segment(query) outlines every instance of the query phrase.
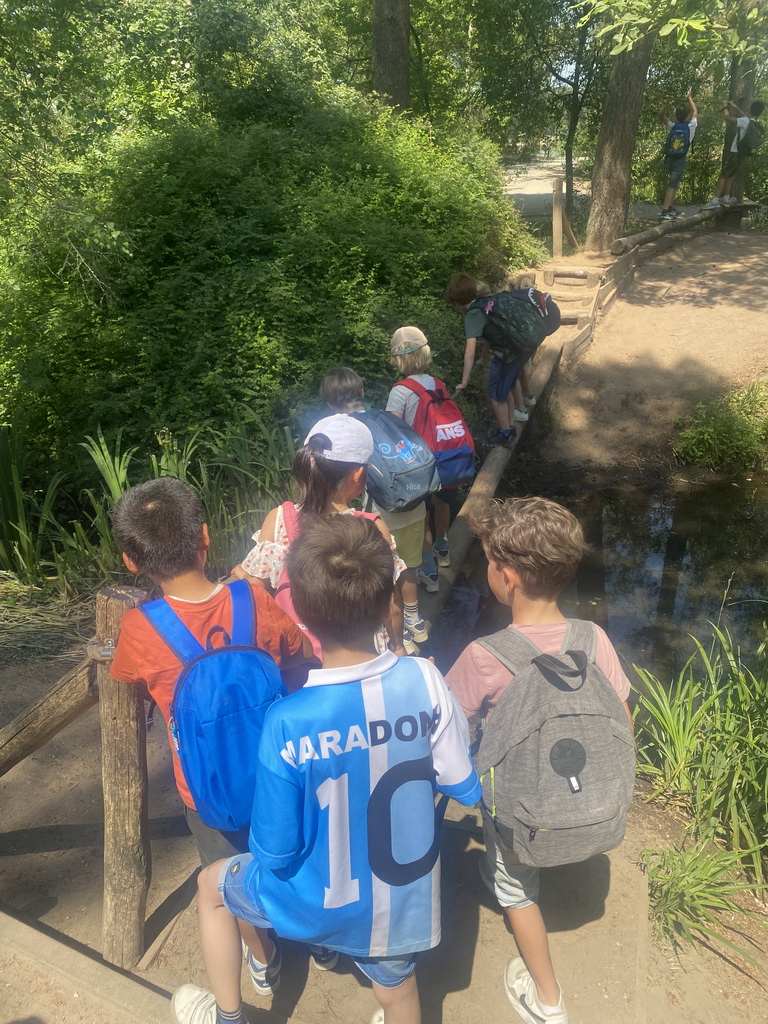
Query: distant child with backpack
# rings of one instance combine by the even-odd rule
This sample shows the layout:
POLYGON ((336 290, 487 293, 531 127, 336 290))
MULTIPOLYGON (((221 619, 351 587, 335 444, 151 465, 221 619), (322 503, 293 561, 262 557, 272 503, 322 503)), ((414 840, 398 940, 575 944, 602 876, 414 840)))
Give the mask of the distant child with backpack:
MULTIPOLYGON (((374 499, 382 497, 373 485, 370 470, 368 476, 369 495, 376 513, 389 530, 396 544, 398 556, 404 564, 398 582, 403 604, 403 645, 406 654, 419 654, 418 644, 426 642, 429 636, 428 627, 419 610, 418 582, 422 583, 430 591, 437 591, 439 583, 430 544, 431 565, 423 569, 423 551, 426 526, 427 506, 423 498, 407 509, 400 511, 388 509, 374 499)), ((364 382, 354 370, 346 367, 336 367, 326 374, 320 386, 321 396, 334 411, 358 416, 370 429, 378 434, 386 429, 388 420, 392 421, 391 411, 369 410, 364 402, 364 382)), ((391 437, 391 447, 396 448, 396 436, 391 437)), ((387 447, 386 434, 382 441, 383 448, 387 447)))
POLYGON ((535 405, 535 395, 523 395, 518 380, 526 364, 544 339, 560 326, 560 314, 551 297, 532 288, 483 296, 479 295, 477 279, 465 274, 457 274, 447 283, 446 296, 447 303, 464 314, 464 324, 466 341, 461 382, 455 387, 454 396, 466 390, 476 361, 478 341, 487 343, 492 353, 487 387, 498 429, 485 441, 486 446, 512 446, 516 437, 515 421, 526 422, 529 415, 526 407, 535 405))
POLYGON ((664 145, 665 163, 669 176, 664 200, 659 219, 666 221, 683 216, 682 212, 674 207, 673 203, 685 169, 688 153, 698 125, 696 105, 690 88, 686 94, 687 104, 677 105, 675 112, 675 121, 669 120, 664 112, 659 117, 668 130, 664 145))
MULTIPOLYGON (((286 669, 311 659, 311 646, 288 615, 279 608, 263 588, 240 581, 234 588, 208 581, 204 571, 210 539, 201 501, 193 489, 181 480, 165 476, 133 487, 118 499, 112 515, 112 526, 128 570, 146 576, 162 590, 164 597, 127 612, 122 619, 119 639, 110 672, 117 681, 127 683, 145 682, 166 721, 176 783, 203 865, 247 849, 250 812, 223 828, 214 822, 232 801, 249 806, 254 792, 248 793, 248 765, 229 765, 237 775, 237 794, 230 774, 218 774, 220 766, 205 759, 210 747, 188 746, 185 735, 176 727, 185 725, 179 700, 187 687, 182 675, 187 660, 202 656, 195 676, 188 672, 189 685, 198 688, 217 683, 217 678, 200 676, 200 669, 232 671, 229 652, 207 658, 206 649, 226 650, 226 640, 260 648, 262 653, 246 652, 235 659, 237 671, 243 673, 246 690, 255 694, 255 705, 240 704, 244 721, 253 723, 246 740, 251 752, 259 742, 259 725, 268 704, 284 692, 276 666, 286 669), (208 808, 210 786, 231 791, 222 794, 221 805, 208 808)), ((223 696, 240 701, 241 693, 228 690, 223 696)), ((229 758, 240 748, 232 741, 229 758)))
POLYGON ((451 564, 447 533, 452 519, 458 510, 457 487, 473 479, 475 472, 475 447, 471 433, 458 407, 452 400, 445 383, 427 372, 432 360, 431 349, 427 338, 418 327, 408 326, 396 330, 391 339, 391 362, 405 378, 392 386, 385 409, 412 426, 426 441, 436 458, 442 488, 429 498, 427 503, 434 516, 434 544, 428 527, 425 533, 427 544, 424 550, 424 563, 419 576, 429 590, 436 590, 438 583, 437 566, 447 567, 451 564))
POLYGON ((264 971, 272 992, 280 981, 281 949, 267 931, 271 926, 280 936, 347 953, 370 981, 381 1008, 372 1020, 389 1024, 419 1024, 421 1017, 415 971, 418 953, 440 943, 440 819, 433 802, 437 791, 468 807, 480 797, 480 784, 469 756, 467 724, 439 671, 428 660, 396 658, 391 652, 377 654, 370 639, 393 600, 393 559, 390 547, 372 522, 348 516, 310 517, 287 555, 297 612, 323 645, 324 669, 312 671, 304 689, 269 708, 258 753, 257 792, 251 828, 251 853, 209 866, 200 874, 198 909, 202 948, 212 992, 187 983, 173 993, 172 1012, 177 1024, 245 1024, 241 991, 242 958, 237 920, 243 921, 250 973, 260 982, 264 971))
POLYGON ((488 583, 497 600, 511 609, 512 624, 500 633, 471 643, 445 677, 466 715, 485 718, 476 761, 483 783, 482 811, 486 852, 480 876, 504 909, 521 956, 510 959, 505 972, 505 992, 518 1015, 529 1024, 567 1024, 567 1014, 551 960, 545 925, 538 905, 539 867, 576 862, 616 847, 622 839, 634 784, 635 758, 628 700, 630 685, 606 633, 591 622, 565 619, 557 606, 558 595, 574 575, 586 548, 579 523, 569 511, 549 500, 533 497, 493 501, 469 520, 488 557, 488 583))
POLYGON ((736 200, 731 194, 733 190, 733 179, 750 156, 754 154, 763 142, 765 128, 758 120, 766 107, 762 101, 755 101, 750 105, 749 114, 745 114, 732 100, 725 100, 722 113, 725 121, 735 124, 736 128, 729 152, 724 155, 721 174, 713 197, 703 208, 715 208, 728 205, 736 200))
MULTIPOLYGON (((294 459, 293 474, 299 488, 298 502, 286 501, 268 513, 260 530, 253 535, 254 545, 240 564, 232 570, 235 576, 254 577, 275 596, 277 603, 306 630, 305 625, 297 615, 292 598, 292 582, 287 569, 287 555, 291 545, 300 534, 306 517, 313 514, 328 517, 339 515, 362 516, 371 519, 394 552, 396 579, 405 568, 389 529, 379 514, 355 511, 350 503, 364 492, 367 467, 373 453, 373 438, 369 429, 353 416, 338 414, 321 419, 310 431, 294 459)), ((380 650, 389 648, 399 655, 405 654, 402 612, 395 606, 376 630, 380 650)), ((321 645, 318 639, 308 632, 316 657, 322 657, 321 645)))

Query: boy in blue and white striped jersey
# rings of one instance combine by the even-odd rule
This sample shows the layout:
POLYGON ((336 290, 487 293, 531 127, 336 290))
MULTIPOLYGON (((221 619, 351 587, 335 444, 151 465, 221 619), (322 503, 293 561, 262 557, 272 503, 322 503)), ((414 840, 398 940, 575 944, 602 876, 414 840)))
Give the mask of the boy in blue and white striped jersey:
POLYGON ((199 909, 202 945, 213 993, 186 984, 174 994, 173 1006, 178 1024, 242 1024, 238 917, 252 927, 242 932, 250 951, 249 966, 256 991, 273 991, 279 978, 280 947, 266 935, 271 926, 281 936, 349 954, 372 983, 386 1024, 420 1024, 420 1007, 414 972, 418 953, 440 942, 440 883, 439 838, 434 805, 435 790, 470 806, 480 798, 480 783, 469 756, 467 723, 438 670, 427 660, 376 653, 371 638, 393 600, 392 550, 368 520, 343 516, 308 521, 287 554, 295 609, 323 645, 323 669, 310 672, 305 688, 270 707, 262 732, 249 854, 213 864, 201 873, 199 909))

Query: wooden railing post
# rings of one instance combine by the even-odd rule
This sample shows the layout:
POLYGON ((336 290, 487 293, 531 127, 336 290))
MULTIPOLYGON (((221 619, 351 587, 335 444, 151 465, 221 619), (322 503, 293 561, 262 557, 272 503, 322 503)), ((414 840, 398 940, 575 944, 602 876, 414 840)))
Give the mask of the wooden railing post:
POLYGON ((553 258, 562 257, 563 251, 563 179, 559 178, 553 179, 552 230, 553 258))
MULTIPOLYGON (((105 960, 122 968, 132 969, 143 955, 146 903, 151 874, 151 858, 148 831, 146 736, 143 699, 137 686, 114 682, 110 675, 110 661, 97 662, 97 675, 100 707, 104 812, 104 881, 102 953, 105 960)), ((146 597, 146 592, 132 587, 107 587, 98 592, 96 604, 96 624, 98 643, 102 646, 117 642, 122 616, 146 597)))

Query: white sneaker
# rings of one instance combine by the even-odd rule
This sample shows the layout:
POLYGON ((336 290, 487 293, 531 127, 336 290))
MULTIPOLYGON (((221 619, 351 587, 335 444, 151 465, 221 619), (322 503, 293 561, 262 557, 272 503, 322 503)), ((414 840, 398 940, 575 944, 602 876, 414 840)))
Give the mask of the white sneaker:
POLYGON ((418 643, 423 643, 427 641, 429 637, 428 630, 424 619, 421 617, 415 621, 410 621, 404 618, 404 633, 418 643))
POLYGON ((703 209, 708 209, 719 208, 721 204, 719 197, 714 197, 704 204, 703 209))
POLYGON ((420 650, 407 631, 404 631, 403 638, 403 646, 408 656, 419 655, 420 650))
POLYGON ((381 1007, 376 1010, 371 1019, 370 1024, 384 1024, 384 1011, 381 1007))
POLYGON ((728 195, 720 197, 720 204, 727 206, 731 205, 735 203, 735 199, 728 195))
POLYGON ((520 422, 524 422, 528 421, 529 417, 529 413, 527 409, 523 410, 515 409, 514 414, 514 420, 520 422))
POLYGON ((532 393, 524 396, 524 404, 529 407, 532 407, 536 405, 536 396, 532 393))
POLYGON ((418 568, 416 571, 417 583, 425 587, 427 592, 434 593, 439 591, 439 577, 437 573, 429 574, 422 568, 418 568))
POLYGON ((561 995, 558 1007, 551 1013, 544 1013, 537 995, 535 984, 521 957, 513 957, 507 964, 504 980, 506 994, 513 1007, 521 1018, 528 1024, 568 1024, 568 1018, 561 995))
POLYGON ((447 545, 443 548, 439 548, 436 544, 433 547, 433 552, 437 565, 441 567, 446 567, 450 566, 450 551, 447 545))
POLYGON ((257 995, 266 997, 272 995, 278 988, 280 984, 280 973, 282 964, 281 951, 277 939, 273 937, 273 953, 269 963, 265 965, 258 962, 250 951, 246 961, 249 973, 254 990, 257 995))
POLYGON ((214 995, 206 990, 191 984, 185 984, 174 992, 171 1002, 171 1006, 173 1018, 179 1024, 216 1024, 216 1003, 214 995))

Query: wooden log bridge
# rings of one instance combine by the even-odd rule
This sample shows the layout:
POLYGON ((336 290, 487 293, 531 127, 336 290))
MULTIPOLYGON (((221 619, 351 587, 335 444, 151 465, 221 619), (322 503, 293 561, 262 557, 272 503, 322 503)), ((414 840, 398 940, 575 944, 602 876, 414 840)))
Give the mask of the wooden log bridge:
POLYGON ((688 229, 711 219, 717 218, 717 230, 734 231, 739 230, 742 218, 760 205, 752 202, 742 202, 725 206, 707 208, 692 216, 680 217, 662 223, 639 233, 617 239, 611 244, 611 254, 620 255, 636 247, 658 239, 669 233, 688 229))
POLYGON ((138 963, 144 951, 144 922, 151 870, 148 820, 144 701, 139 687, 115 682, 108 673, 123 614, 146 598, 146 591, 131 587, 106 587, 96 597, 97 640, 88 646, 89 656, 59 679, 47 692, 0 731, 0 777, 39 748, 98 701, 100 706, 103 796, 104 800, 104 887, 102 955, 106 961, 129 970, 138 963))

